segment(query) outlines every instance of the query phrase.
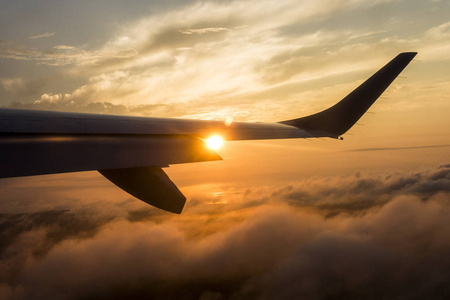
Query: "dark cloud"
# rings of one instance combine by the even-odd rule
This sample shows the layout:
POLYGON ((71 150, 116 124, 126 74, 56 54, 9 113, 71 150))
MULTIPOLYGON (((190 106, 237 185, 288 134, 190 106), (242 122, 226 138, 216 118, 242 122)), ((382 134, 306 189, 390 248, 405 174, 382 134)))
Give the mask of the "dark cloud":
POLYGON ((57 210, 32 213, 14 214, 0 214, 0 266, 0 281, 4 284, 14 284, 23 269, 26 265, 28 259, 33 258, 37 259, 46 257, 49 251, 61 242, 72 239, 81 240, 92 237, 96 234, 102 225, 110 221, 113 218, 101 218, 97 217, 91 212, 78 212, 76 215, 65 210, 57 210))
POLYGON ((313 207, 329 214, 338 214, 344 212, 353 214, 363 212, 373 207, 379 207, 390 201, 396 196, 406 195, 417 196, 424 200, 428 199, 438 193, 450 193, 450 169, 447 165, 443 165, 436 170, 425 172, 416 172, 397 174, 385 174, 377 176, 365 176, 358 172, 354 175, 349 177, 336 177, 306 180, 295 189, 291 189, 284 192, 280 196, 288 201, 292 205, 303 207, 313 207))
POLYGON ((444 165, 437 169, 370 175, 359 173, 349 177, 320 177, 307 179, 275 190, 256 189, 238 194, 225 193, 217 199, 199 198, 188 202, 185 213, 176 216, 148 207, 121 206, 128 213, 120 216, 100 216, 97 210, 51 211, 29 214, 4 214, 0 216, 2 242, 0 255, 2 270, 0 293, 5 299, 268 299, 359 299, 364 298, 401 299, 447 299, 450 295, 450 260, 447 255, 450 250, 450 165, 444 165))

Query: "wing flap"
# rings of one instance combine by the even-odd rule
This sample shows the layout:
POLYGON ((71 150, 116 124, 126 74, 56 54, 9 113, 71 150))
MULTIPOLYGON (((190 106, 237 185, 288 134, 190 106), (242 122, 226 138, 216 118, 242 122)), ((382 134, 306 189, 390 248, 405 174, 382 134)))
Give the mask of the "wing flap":
POLYGON ((99 170, 100 173, 113 183, 128 193, 145 202, 156 207, 170 212, 179 214, 181 213, 186 201, 185 197, 162 169, 158 167, 150 166, 152 167, 145 167, 118 169, 99 170))

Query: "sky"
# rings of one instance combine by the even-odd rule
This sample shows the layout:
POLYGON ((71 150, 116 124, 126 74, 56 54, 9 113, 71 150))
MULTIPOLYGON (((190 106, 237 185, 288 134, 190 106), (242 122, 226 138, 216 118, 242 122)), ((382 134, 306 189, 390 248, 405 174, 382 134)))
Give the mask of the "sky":
POLYGON ((0 299, 322 299, 327 298, 448 299, 450 274, 450 155, 450 1, 366 0, 332 1, 327 0, 193 1, 38 1, 0 1, 0 107, 156 117, 275 122, 313 114, 336 103, 400 52, 419 52, 416 57, 364 117, 340 141, 329 139, 245 141, 227 142, 218 151, 224 161, 177 165, 164 169, 188 199, 182 215, 176 215, 150 207, 117 188, 95 171, 6 179, 0 181, 0 299))

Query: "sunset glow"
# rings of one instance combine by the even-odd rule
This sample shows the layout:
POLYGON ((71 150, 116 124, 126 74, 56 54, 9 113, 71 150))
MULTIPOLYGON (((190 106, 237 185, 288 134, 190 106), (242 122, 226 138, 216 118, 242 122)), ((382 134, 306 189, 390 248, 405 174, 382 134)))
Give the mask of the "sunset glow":
MULTIPOLYGON (((157 164, 151 155, 134 147, 144 135, 135 135, 123 148, 131 153, 126 157, 117 154, 117 162, 144 158, 161 168, 167 176, 155 173, 170 193, 179 190, 186 199, 182 214, 173 214, 154 207, 129 194, 96 171, 7 178, 0 179, 0 300, 36 299, 267 299, 450 299, 450 69, 450 0, 363 0, 341 1, 319 0, 286 0, 80 1, 18 0, 0 2, 0 108, 161 118, 162 138, 150 134, 149 152, 160 143, 172 145, 162 154, 181 162, 197 158, 198 148, 216 160, 191 163, 157 164), (419 53, 342 140, 323 138, 233 141, 231 132, 243 123, 274 123, 308 116, 332 107, 401 52, 419 53), (192 124, 202 139, 192 142, 193 134, 176 144, 165 132, 180 134, 178 119, 204 120, 192 124)), ((98 145, 63 157, 68 164, 94 152, 103 155, 103 147, 115 144, 123 135, 104 135, 98 145)), ((77 127, 69 117, 58 132, 77 127)), ((43 165, 24 154, 24 165, 43 165)), ((106 129, 103 120, 93 127, 101 133, 106 129)), ((42 150, 52 159, 55 147, 42 150)), ((81 132, 73 141, 92 137, 81 132)), ((40 139, 58 139, 52 135, 41 134, 40 139)), ((119 123, 116 131, 127 131, 119 123)), ((21 132, 16 139, 29 137, 21 132)))

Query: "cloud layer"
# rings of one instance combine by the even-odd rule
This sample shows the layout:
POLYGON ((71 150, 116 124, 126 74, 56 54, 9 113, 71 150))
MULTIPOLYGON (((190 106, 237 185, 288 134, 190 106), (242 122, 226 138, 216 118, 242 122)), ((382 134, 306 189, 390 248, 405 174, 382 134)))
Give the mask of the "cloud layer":
MULTIPOLYGON (((178 6, 157 13, 151 12, 137 20, 124 23, 101 45, 58 43, 38 47, 10 41, 0 42, 0 58, 18 62, 31 61, 45 67, 45 74, 55 69, 60 71, 31 94, 20 92, 36 80, 19 76, 2 78, 4 99, 10 99, 9 103, 2 103, 11 107, 71 111, 223 119, 224 115, 231 116, 236 120, 274 121, 271 111, 279 111, 277 119, 294 117, 289 112, 315 111, 330 101, 336 101, 334 94, 343 95, 356 86, 358 80, 364 79, 367 70, 374 70, 401 51, 418 51, 427 63, 448 60, 449 28, 448 21, 422 24, 413 36, 408 35, 410 16, 404 13, 405 4, 401 1, 348 1, 336 4, 329 1, 247 1, 207 1, 178 6), (62 80, 73 83, 62 93, 59 85, 62 80), (373 23, 359 16, 377 16, 377 23, 373 23), (255 103, 266 108, 255 111, 255 103), (158 109, 165 104, 167 109, 158 109), (13 82, 28 83, 19 85, 13 82)), ((444 10, 449 9, 438 3, 408 6, 412 14, 420 12, 429 5, 444 10)), ((421 89, 431 84, 422 82, 407 93, 410 97, 417 94, 424 95, 421 89)), ((48 37, 55 34, 52 39, 58 36, 54 31, 33 37, 48 37)))
POLYGON ((0 250, 1 277, 0 294, 3 299, 112 299, 148 298, 155 299, 321 299, 325 298, 446 299, 449 295, 450 261, 447 254, 450 249, 450 165, 443 165, 439 169, 372 175, 357 174, 349 177, 332 177, 308 179, 276 190, 260 188, 236 195, 225 188, 219 199, 197 198, 190 200, 182 216, 173 216, 152 208, 137 208, 120 204, 127 213, 123 216, 103 213, 108 207, 80 209, 69 211, 51 211, 28 214, 4 214, 0 216, 2 243, 0 250))

